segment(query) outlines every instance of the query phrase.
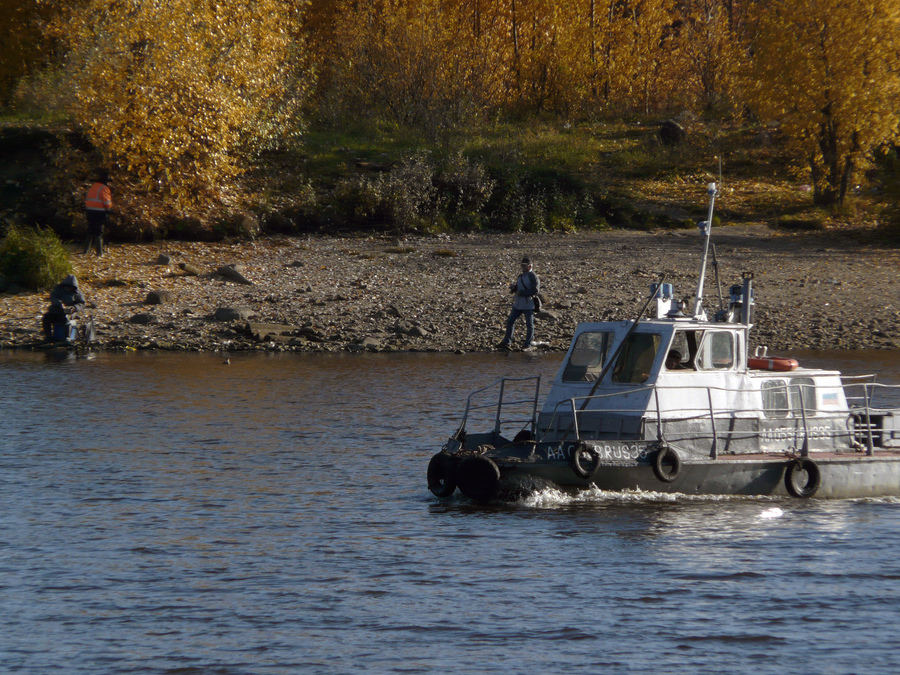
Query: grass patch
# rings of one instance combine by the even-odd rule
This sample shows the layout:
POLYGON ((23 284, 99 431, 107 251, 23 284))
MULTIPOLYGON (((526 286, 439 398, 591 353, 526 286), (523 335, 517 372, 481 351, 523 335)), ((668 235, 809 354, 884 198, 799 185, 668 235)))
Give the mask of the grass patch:
POLYGON ((57 235, 49 229, 10 225, 0 245, 0 273, 9 281, 31 289, 47 289, 58 283, 68 274, 72 272, 72 265, 67 251, 57 235))
MULTIPOLYGON (((717 214, 727 222, 767 222, 786 230, 809 231, 881 220, 867 191, 851 196, 855 210, 823 217, 812 215, 811 195, 800 187, 810 180, 787 158, 778 130, 736 120, 686 120, 687 142, 673 148, 658 140, 656 120, 570 122, 545 116, 492 122, 430 136, 389 123, 360 119, 337 124, 314 123, 304 134, 302 147, 265 151, 244 177, 244 210, 254 213, 265 232, 291 235, 306 231, 369 235, 373 232, 431 233, 492 231, 513 232, 564 232, 618 228, 650 230, 691 228, 706 215, 708 182, 720 182, 719 161, 722 157, 722 188, 716 203, 717 214)), ((18 174, 1 172, 0 211, 21 207, 20 190, 14 184, 18 174)), ((46 215, 38 219, 35 199, 34 216, 22 214, 27 222, 51 222, 46 215)), ((127 223, 118 223, 111 236, 128 236, 127 223)), ((29 175, 22 185, 39 185, 37 177, 29 175)), ((192 239, 200 225, 182 233, 192 239)), ((17 148, 12 137, 5 139, 9 150, 17 148)), ((178 235, 174 224, 162 236, 178 235)), ((885 233, 895 236, 896 225, 885 233)))

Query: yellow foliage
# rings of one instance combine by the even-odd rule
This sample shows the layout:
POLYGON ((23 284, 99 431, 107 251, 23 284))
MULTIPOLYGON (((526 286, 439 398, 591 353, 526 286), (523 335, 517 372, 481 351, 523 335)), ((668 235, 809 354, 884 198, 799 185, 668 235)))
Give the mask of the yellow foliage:
POLYGON ((321 55, 330 100, 342 101, 345 110, 385 115, 402 123, 432 126, 468 120, 468 114, 497 109, 529 109, 581 114, 604 110, 655 113, 677 106, 704 107, 727 92, 737 49, 728 50, 729 28, 720 11, 705 9, 710 18, 691 17, 690 30, 676 30, 682 12, 692 12, 700 2, 717 7, 725 0, 696 0, 678 3, 672 0, 455 0, 317 0, 309 26, 316 53, 321 55), (680 56, 685 40, 691 41, 685 56, 680 56), (686 90, 684 83, 697 80, 698 86, 686 90))
POLYGON ((309 85, 303 74, 303 51, 298 36, 304 0, 123 0, 88 0, 84 9, 61 14, 53 28, 68 49, 66 70, 75 95, 71 113, 110 165, 125 173, 144 191, 162 196, 169 206, 179 211, 193 210, 223 197, 220 189, 243 171, 247 156, 295 130, 297 106, 309 85))
POLYGON ((868 165, 874 149, 897 136, 900 131, 897 102, 900 97, 900 7, 895 0, 772 0, 766 12, 760 12, 752 65, 747 82, 747 98, 763 118, 778 121, 793 145, 796 156, 807 164, 811 172, 817 203, 831 203, 842 200, 855 171, 868 165))

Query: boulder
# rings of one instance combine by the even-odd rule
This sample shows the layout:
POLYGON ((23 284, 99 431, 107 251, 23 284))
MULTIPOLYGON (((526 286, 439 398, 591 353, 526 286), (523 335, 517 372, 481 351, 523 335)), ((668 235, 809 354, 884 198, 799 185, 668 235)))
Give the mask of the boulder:
POLYGON ((156 264, 159 265, 169 265, 171 262, 171 257, 166 254, 160 254, 157 259, 156 264))
POLYGON ((409 322, 403 321, 399 321, 394 325, 393 330, 395 334, 402 335, 410 335, 414 327, 409 322))
POLYGON ((685 141, 687 137, 687 133, 684 128, 675 120, 669 119, 661 123, 658 133, 659 139, 664 145, 671 146, 679 145, 685 141))
POLYGON ((213 317, 214 320, 219 321, 234 321, 238 320, 245 321, 249 319, 255 315, 255 311, 246 307, 223 307, 215 310, 213 317))
POLYGON ((318 342, 322 342, 326 339, 324 333, 310 326, 305 326, 296 331, 296 335, 310 341, 318 342))
POLYGON ((150 313, 139 313, 132 316, 129 320, 130 323, 135 324, 142 325, 146 325, 158 323, 158 318, 154 315, 150 313))
POLYGON ((368 350, 373 351, 378 351, 383 347, 380 341, 373 337, 364 337, 359 343, 359 345, 368 350))
POLYGON ((150 291, 145 300, 145 304, 154 305, 169 303, 174 300, 174 295, 170 291, 162 290, 158 290, 154 291, 150 291))
POLYGON ((543 310, 543 309, 535 313, 536 318, 548 321, 554 322, 558 322, 560 319, 560 314, 552 310, 543 310))
POLYGON ((198 268, 188 263, 183 262, 179 264, 179 268, 184 271, 186 275, 191 276, 200 276, 201 272, 198 268))
POLYGON ((243 275, 243 267, 235 264, 230 264, 219 267, 216 271, 216 274, 232 282, 250 285, 254 284, 243 275))
POLYGON ((271 341, 288 342, 296 333, 297 328, 294 326, 275 324, 258 323, 250 322, 247 327, 247 331, 252 338, 257 341, 271 341))

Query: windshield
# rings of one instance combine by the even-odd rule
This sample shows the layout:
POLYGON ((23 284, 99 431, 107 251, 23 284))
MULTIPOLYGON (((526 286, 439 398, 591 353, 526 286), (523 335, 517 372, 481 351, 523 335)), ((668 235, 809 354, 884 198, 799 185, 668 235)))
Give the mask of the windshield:
POLYGON ((584 332, 579 335, 572 350, 563 372, 562 379, 566 382, 595 381, 601 372, 608 356, 608 351, 612 336, 612 332, 584 332))
POLYGON ((633 333, 626 338, 623 348, 614 368, 612 381, 618 383, 632 383, 637 384, 645 382, 649 379, 652 367, 661 342, 661 335, 654 333, 633 333))

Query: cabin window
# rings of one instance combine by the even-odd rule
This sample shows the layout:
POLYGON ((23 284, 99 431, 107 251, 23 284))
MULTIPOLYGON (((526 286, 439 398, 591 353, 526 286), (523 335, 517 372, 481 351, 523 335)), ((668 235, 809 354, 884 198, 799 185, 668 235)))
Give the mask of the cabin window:
POLYGON ((564 369, 562 379, 566 382, 595 381, 598 377, 608 356, 608 351, 612 336, 612 332, 583 332, 576 339, 574 346, 564 369))
POLYGON ((735 358, 734 337, 732 333, 723 331, 709 331, 705 337, 696 361, 699 368, 703 370, 717 370, 730 369, 734 368, 735 358))
POLYGON ((689 334, 692 339, 693 345, 693 349, 688 339, 688 332, 684 331, 677 331, 670 345, 665 362, 665 366, 667 370, 693 370, 693 366, 691 362, 691 355, 696 352, 696 338, 693 331, 689 334))
POLYGON ((653 333, 632 333, 626 340, 613 372, 612 382, 638 384, 645 382, 649 379, 652 367, 661 342, 661 335, 653 333))
POLYGON ((768 417, 787 417, 789 412, 789 403, 787 386, 785 380, 766 380, 761 383, 761 387, 764 413, 768 417))
POLYGON ((816 411, 815 381, 811 378, 797 378, 791 378, 789 387, 790 401, 790 406, 796 417, 802 416, 804 410, 806 415, 815 415, 816 411))

